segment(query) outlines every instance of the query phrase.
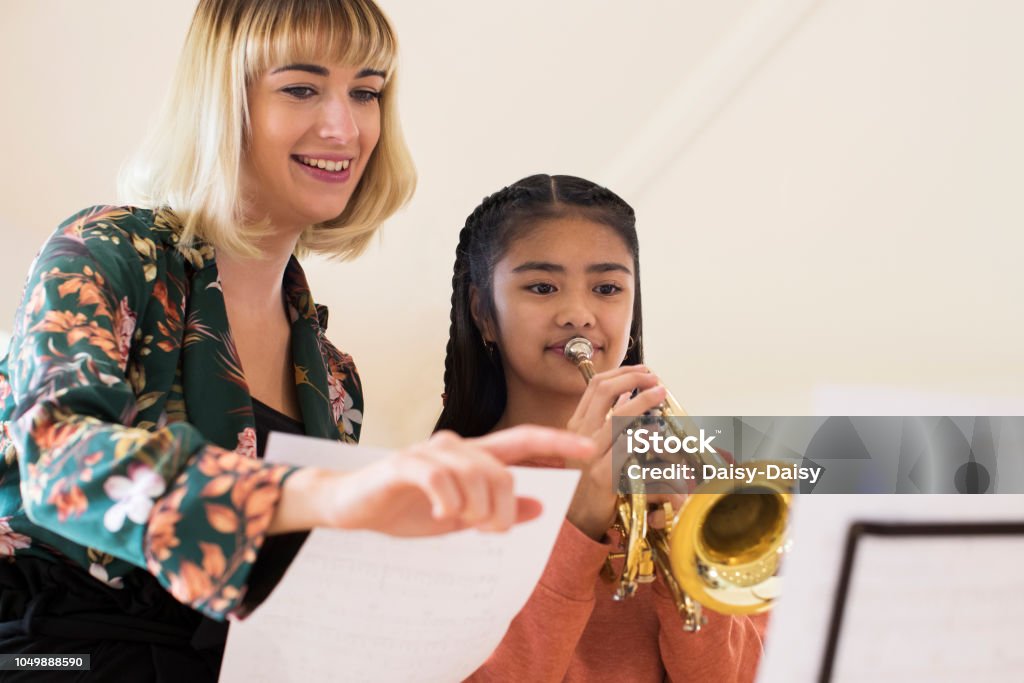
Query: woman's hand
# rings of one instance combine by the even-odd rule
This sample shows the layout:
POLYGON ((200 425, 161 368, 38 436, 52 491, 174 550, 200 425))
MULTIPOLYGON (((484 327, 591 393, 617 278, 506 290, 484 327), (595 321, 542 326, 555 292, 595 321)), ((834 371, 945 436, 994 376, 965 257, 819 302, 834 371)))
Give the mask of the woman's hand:
POLYGON ((595 451, 591 440, 561 430, 524 426, 473 439, 464 439, 451 432, 438 432, 427 441, 401 451, 374 464, 347 474, 304 468, 287 479, 269 533, 283 533, 321 526, 348 529, 367 529, 398 536, 428 536, 469 528, 499 532, 540 515, 541 507, 537 500, 515 497, 513 479, 506 466, 536 456, 558 456, 574 460, 590 458, 595 451))
POLYGON ((570 431, 591 437, 596 445, 596 452, 602 454, 597 460, 584 464, 581 478, 567 514, 568 520, 590 537, 599 540, 612 524, 615 514, 616 488, 612 470, 612 444, 618 436, 612 434, 610 417, 638 416, 655 407, 665 399, 666 389, 658 384, 658 378, 643 366, 624 366, 613 370, 597 374, 590 382, 573 416, 567 426, 570 431), (634 388, 640 391, 635 397, 629 398, 634 388))

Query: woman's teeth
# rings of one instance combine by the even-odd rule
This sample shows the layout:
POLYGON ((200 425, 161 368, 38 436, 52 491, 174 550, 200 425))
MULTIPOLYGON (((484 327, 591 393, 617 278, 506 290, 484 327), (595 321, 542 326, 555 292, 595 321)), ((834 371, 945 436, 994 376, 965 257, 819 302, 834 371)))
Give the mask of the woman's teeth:
POLYGON ((296 157, 304 164, 312 167, 334 172, 346 170, 350 164, 350 160, 332 161, 307 157, 301 156, 296 157))

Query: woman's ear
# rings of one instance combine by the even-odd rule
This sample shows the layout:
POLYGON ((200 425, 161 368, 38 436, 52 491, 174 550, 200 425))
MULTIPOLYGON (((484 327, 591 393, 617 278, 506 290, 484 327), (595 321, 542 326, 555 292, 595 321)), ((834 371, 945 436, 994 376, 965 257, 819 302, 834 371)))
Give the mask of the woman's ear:
POLYGON ((470 285, 470 312, 474 322, 485 343, 496 342, 497 338, 489 317, 484 313, 479 291, 475 285, 470 285))

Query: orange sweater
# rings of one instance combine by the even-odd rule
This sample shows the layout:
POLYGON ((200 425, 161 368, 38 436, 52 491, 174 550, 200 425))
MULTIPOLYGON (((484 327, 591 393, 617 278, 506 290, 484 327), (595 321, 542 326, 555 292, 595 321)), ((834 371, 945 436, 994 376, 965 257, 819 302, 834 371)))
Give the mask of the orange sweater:
POLYGON ((526 605, 514 620, 497 650, 467 681, 547 681, 614 682, 753 681, 761 654, 765 617, 728 617, 706 610, 707 623, 698 634, 685 633, 673 601, 660 581, 639 587, 636 596, 620 603, 612 600, 612 588, 597 575, 612 545, 592 540, 568 521, 564 521, 545 571, 526 605))

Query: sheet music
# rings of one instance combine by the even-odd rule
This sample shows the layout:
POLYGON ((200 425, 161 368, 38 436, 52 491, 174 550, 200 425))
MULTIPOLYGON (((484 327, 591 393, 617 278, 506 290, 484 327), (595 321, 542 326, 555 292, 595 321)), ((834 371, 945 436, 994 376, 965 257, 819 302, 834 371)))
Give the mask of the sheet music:
MULTIPOLYGON (((859 539, 832 681, 1017 681, 1024 666, 1024 649, 1019 646, 1024 575, 1020 570, 1024 550, 1018 537, 960 538, 881 538, 868 535, 859 539)), ((848 529, 853 522, 995 522, 1024 520, 1024 495, 807 495, 798 498, 794 511, 793 550, 784 565, 784 596, 773 612, 766 634, 766 650, 757 679, 759 683, 818 681, 848 529)))
POLYGON ((1020 680, 1024 667, 1024 648, 1020 647, 1024 609, 1024 534, 1004 537, 981 537, 897 538, 866 536, 859 539, 832 678, 837 683, 849 681, 898 682, 914 681, 943 682, 1020 680))
MULTIPOLYGON (((500 535, 468 531, 422 539, 399 539, 375 533, 318 529, 311 533, 289 570, 266 602, 243 622, 232 622, 220 680, 267 682, 339 680, 366 681, 457 681, 469 675, 488 657, 534 589, 550 553, 580 473, 575 470, 512 468, 517 493, 539 499, 545 508, 542 516, 500 535)), ((274 434, 267 447, 266 460, 350 470, 385 456, 386 452, 292 435, 274 434)))

